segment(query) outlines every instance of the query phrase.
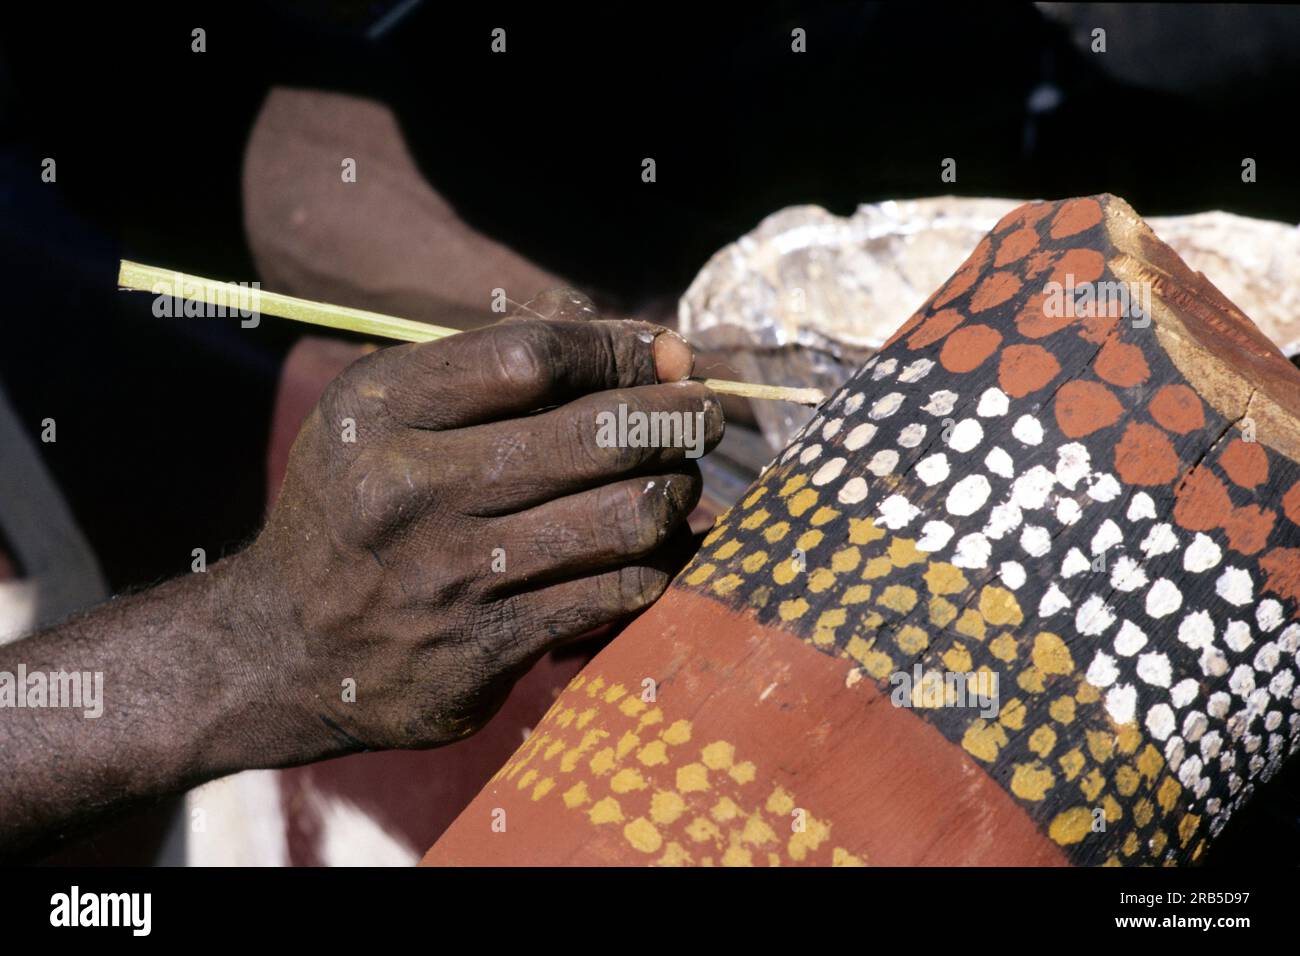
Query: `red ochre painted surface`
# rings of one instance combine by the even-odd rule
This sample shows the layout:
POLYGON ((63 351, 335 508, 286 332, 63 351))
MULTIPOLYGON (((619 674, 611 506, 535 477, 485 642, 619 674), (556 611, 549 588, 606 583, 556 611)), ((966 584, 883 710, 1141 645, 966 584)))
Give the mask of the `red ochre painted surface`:
POLYGON ((1231 303, 1147 232, 1123 202, 1107 196, 1020 206, 986 235, 963 266, 817 414, 714 530, 665 598, 575 679, 545 721, 425 858, 434 863, 991 863, 1174 864, 1195 861, 1236 810, 1300 745, 1300 468, 1291 454, 1246 439, 1242 413, 1228 418, 1198 394, 1152 329, 1112 314, 1061 314, 1046 307, 1046 283, 1121 282, 1114 269, 1151 278, 1153 297, 1207 355, 1230 356, 1236 380, 1294 414, 1300 375, 1231 303), (957 706, 895 708, 886 696, 892 676, 920 665, 927 671, 997 676, 1002 701, 995 717, 957 706), (646 677, 659 682, 655 702, 639 700, 646 677), (786 832, 794 810, 807 810, 802 833, 786 832), (492 830, 495 810, 505 811, 505 833, 492 830))
POLYGON ((968 755, 907 709, 897 708, 851 661, 829 657, 788 634, 702 595, 673 589, 573 681, 522 746, 423 859, 426 865, 1064 865, 1062 853, 968 755), (642 700, 644 679, 655 680, 655 701, 642 700), (493 830, 496 811, 504 811, 504 831, 493 830))

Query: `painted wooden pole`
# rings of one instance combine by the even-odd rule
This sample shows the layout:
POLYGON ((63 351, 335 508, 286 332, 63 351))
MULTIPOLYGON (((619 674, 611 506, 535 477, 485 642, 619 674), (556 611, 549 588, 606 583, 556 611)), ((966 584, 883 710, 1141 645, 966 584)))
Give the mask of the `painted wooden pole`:
POLYGON ((1236 307, 1160 242, 1121 199, 1104 196, 1022 206, 998 223, 965 264, 818 413, 713 531, 665 597, 593 660, 425 859, 430 864, 1162 864, 1195 861, 1233 813, 1298 747, 1297 649, 1300 644, 1300 374, 1236 307))

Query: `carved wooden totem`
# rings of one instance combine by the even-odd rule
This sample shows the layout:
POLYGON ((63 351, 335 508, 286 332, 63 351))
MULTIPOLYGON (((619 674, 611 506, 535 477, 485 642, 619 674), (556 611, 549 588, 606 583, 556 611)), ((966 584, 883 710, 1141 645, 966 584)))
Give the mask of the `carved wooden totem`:
POLYGON ((1002 220, 954 275, 824 407, 712 532, 667 594, 577 675, 528 739, 425 857, 432 864, 1163 864, 1195 861, 1237 808, 1298 748, 1297 648, 1300 643, 1300 374, 1234 305, 1158 240, 1124 201, 1104 196, 1022 206, 1002 220))

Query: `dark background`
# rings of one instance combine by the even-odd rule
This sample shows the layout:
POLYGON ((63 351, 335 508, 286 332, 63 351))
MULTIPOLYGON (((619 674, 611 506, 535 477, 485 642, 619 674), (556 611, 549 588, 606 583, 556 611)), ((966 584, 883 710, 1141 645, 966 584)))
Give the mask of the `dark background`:
MULTIPOLYGON (((45 416, 58 420, 60 442, 39 447, 116 590, 141 587, 187 570, 195 541, 208 542, 210 559, 250 538, 263 516, 267 427, 279 364, 299 332, 270 320, 251 334, 230 323, 155 320, 147 298, 114 291, 119 257, 220 277, 256 278, 242 230, 240 171, 244 147, 263 96, 275 84, 342 90, 380 98, 394 107, 424 173, 473 225, 628 308, 680 294, 709 255, 783 205, 812 202, 847 215, 861 202, 942 194, 1036 198, 1114 192, 1147 216, 1219 209, 1290 222, 1300 221, 1300 157, 1292 150, 1300 74, 1300 11, 1295 8, 873 4, 611 5, 565 12, 499 4, 279 2, 254 7, 110 4, 100 11, 11 4, 0 36, 0 381, 35 437, 45 416), (1107 53, 1088 51, 1091 26, 1107 28, 1107 53), (490 30, 507 29, 508 55, 490 53, 490 30), (40 182, 40 162, 57 159, 58 183, 40 182), (1258 183, 1241 182, 1241 160, 1257 159, 1258 183), (792 28, 807 30, 807 53, 790 52, 792 28), (957 183, 939 181, 944 157, 957 159, 957 183), (194 26, 207 30, 207 53, 189 50, 194 26), (641 159, 656 159, 657 183, 641 182, 641 159)), ((1300 767, 1293 766, 1225 832, 1212 854, 1217 861, 1300 861, 1300 767)))

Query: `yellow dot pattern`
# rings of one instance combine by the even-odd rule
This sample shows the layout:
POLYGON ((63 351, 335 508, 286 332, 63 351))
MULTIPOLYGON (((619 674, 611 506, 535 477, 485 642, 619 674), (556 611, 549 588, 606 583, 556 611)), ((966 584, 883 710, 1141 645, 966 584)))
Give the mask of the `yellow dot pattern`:
POLYGON ((532 801, 554 800, 568 812, 583 814, 592 826, 612 831, 649 864, 665 866, 776 866, 792 864, 866 866, 865 855, 834 844, 832 823, 799 804, 794 795, 770 781, 727 740, 699 739, 691 720, 670 718, 661 707, 588 670, 575 678, 525 742, 493 778, 493 783, 511 786, 532 801))
POLYGON ((987 717, 961 702, 956 686, 913 687, 908 704, 980 763, 1075 860, 1091 863, 1170 863, 1169 848, 1179 848, 1179 859, 1197 859, 1205 848, 1198 817, 1187 808, 1179 781, 1167 770, 1162 753, 1145 740, 1136 723, 1116 726, 1104 711, 1098 691, 1083 679, 1085 664, 1062 635, 1025 627, 1027 616, 1014 592, 930 555, 912 538, 878 525, 872 517, 851 517, 822 499, 796 461, 770 468, 744 500, 720 518, 682 578, 688 586, 752 611, 762 620, 784 626, 821 651, 849 660, 892 693, 892 676, 913 671, 998 675, 1000 704, 997 714, 987 717))

